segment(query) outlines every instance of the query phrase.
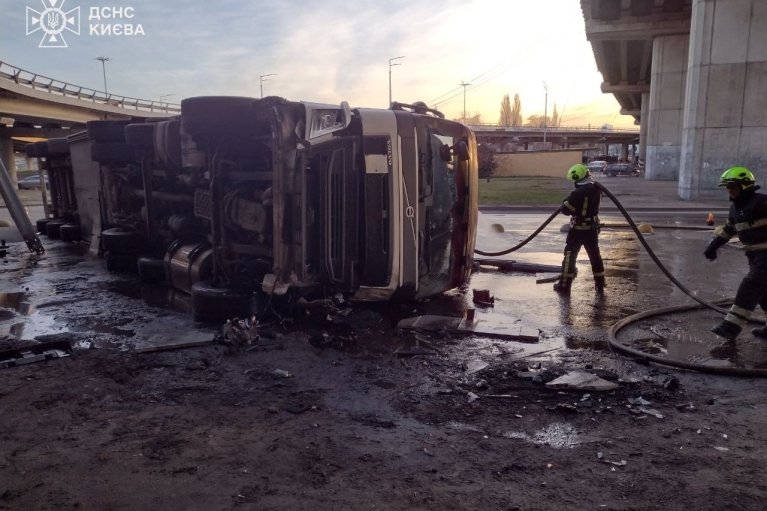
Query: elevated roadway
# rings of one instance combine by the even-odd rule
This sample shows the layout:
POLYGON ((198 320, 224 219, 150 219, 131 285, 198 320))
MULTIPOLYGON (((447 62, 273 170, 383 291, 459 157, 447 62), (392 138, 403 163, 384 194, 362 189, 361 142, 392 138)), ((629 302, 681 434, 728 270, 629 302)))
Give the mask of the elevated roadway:
POLYGON ((621 113, 633 116, 640 124, 640 155, 645 159, 645 179, 678 181, 679 196, 686 200, 714 197, 722 193, 717 187, 720 174, 732 165, 748 166, 763 184, 767 174, 767 82, 764 78, 767 68, 767 0, 581 0, 587 39, 591 42, 596 64, 603 77, 602 91, 614 95, 621 107, 621 113))
POLYGON ((67 83, 22 69, 0 61, 0 154, 10 173, 15 176, 15 162, 13 151, 23 149, 24 143, 14 139, 23 138, 45 138, 64 137, 85 127, 85 123, 92 120, 110 120, 169 117, 180 113, 178 105, 111 94, 67 83))

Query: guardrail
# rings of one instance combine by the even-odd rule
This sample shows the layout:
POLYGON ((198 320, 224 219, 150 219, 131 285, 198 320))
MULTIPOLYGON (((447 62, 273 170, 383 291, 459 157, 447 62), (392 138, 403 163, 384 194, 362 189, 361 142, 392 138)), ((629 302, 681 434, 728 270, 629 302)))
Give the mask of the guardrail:
POLYGON ((495 124, 476 124, 468 126, 476 131, 479 130, 486 131, 490 130, 497 131, 504 131, 513 132, 517 131, 528 132, 552 133, 565 132, 590 132, 624 134, 639 134, 639 129, 623 128, 611 128, 584 126, 569 126, 549 127, 511 126, 502 126, 495 124))
POLYGON ((33 73, 0 61, 0 79, 10 80, 17 84, 36 90, 44 91, 55 95, 72 98, 96 104, 102 104, 129 110, 157 112, 162 112, 172 114, 179 114, 181 110, 179 105, 171 103, 134 98, 111 94, 84 87, 71 84, 33 73))

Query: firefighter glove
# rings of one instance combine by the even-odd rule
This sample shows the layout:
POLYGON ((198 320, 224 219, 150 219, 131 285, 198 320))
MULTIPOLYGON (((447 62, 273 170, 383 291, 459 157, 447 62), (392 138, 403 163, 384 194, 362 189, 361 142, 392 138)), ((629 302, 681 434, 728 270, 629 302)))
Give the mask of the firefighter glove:
POLYGON ((717 252, 718 248, 725 244, 728 241, 716 235, 711 241, 706 248, 704 252, 704 256, 709 260, 714 261, 717 257, 717 252))

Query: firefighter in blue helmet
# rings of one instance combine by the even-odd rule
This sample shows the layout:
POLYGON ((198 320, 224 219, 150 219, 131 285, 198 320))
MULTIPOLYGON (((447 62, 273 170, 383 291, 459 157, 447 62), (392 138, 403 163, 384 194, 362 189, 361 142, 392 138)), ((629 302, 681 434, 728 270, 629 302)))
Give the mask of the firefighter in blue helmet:
POLYGON ((604 266, 598 245, 599 225, 599 220, 598 216, 601 197, 601 193, 590 174, 588 168, 582 164, 578 164, 571 167, 567 173, 567 178, 573 181, 575 188, 565 200, 561 208, 562 214, 571 216, 570 229, 567 235, 560 279, 554 284, 554 290, 562 294, 569 294, 576 270, 576 260, 581 247, 585 248, 590 260, 597 292, 603 292, 605 283, 604 266))
MULTIPOLYGON (((767 315, 767 195, 756 192, 760 187, 756 185, 754 176, 748 168, 738 166, 726 170, 721 176, 719 186, 726 187, 731 201, 727 223, 715 230, 715 235, 704 251, 705 258, 714 261, 717 257, 717 250, 737 234, 744 247, 749 265, 749 271, 742 280, 737 291, 734 303, 722 322, 712 329, 714 333, 728 340, 734 340, 739 334, 758 304, 767 315)), ((767 337, 767 327, 763 327, 752 329, 753 334, 762 337, 767 337)))

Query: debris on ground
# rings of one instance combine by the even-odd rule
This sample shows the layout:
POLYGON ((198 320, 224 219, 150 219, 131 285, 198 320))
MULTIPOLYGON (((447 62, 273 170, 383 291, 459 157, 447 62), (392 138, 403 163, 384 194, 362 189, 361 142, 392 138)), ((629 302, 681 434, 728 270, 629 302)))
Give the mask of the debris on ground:
POLYGON ((597 391, 610 391, 619 388, 618 384, 605 380, 593 374, 583 371, 577 370, 568 373, 546 384, 546 386, 552 388, 597 391))

